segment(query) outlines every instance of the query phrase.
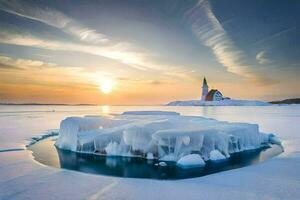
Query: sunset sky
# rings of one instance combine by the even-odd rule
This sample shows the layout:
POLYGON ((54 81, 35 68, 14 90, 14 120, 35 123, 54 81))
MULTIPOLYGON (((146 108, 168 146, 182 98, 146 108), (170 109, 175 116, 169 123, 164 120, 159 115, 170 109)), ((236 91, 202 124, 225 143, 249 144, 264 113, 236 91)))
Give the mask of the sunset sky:
POLYGON ((205 75, 211 88, 217 88, 226 96, 238 99, 276 100, 300 96, 300 0, 253 0, 249 1, 233 0, 198 0, 101 0, 97 1, 75 0, 31 1, 0 1, 0 102, 29 103, 81 103, 123 105, 143 105, 160 104, 176 100, 200 99, 202 79, 205 75))

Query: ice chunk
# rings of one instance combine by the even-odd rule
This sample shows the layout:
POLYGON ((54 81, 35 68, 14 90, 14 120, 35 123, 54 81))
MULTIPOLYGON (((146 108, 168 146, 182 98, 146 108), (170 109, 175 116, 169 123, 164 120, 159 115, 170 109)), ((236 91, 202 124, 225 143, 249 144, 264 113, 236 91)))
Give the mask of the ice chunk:
POLYGON ((60 125, 59 136, 58 141, 57 139, 56 146, 59 148, 68 150, 75 151, 77 150, 78 134, 83 131, 85 131, 97 129, 109 119, 102 117, 96 117, 98 118, 92 117, 87 117, 83 118, 79 117, 69 117, 62 121, 60 125))
POLYGON ((272 145, 273 144, 281 145, 281 143, 280 139, 273 134, 269 134, 269 141, 272 145))
POLYGON ((108 117, 97 116, 75 117, 71 117, 67 118, 61 122, 58 139, 55 145, 59 148, 78 152, 93 153, 110 156, 137 156, 150 159, 156 159, 164 161, 172 161, 176 162, 183 157, 192 154, 199 154, 203 160, 211 160, 230 157, 230 153, 240 152, 245 150, 258 148, 270 144, 280 144, 280 140, 276 136, 259 132, 258 125, 254 124, 240 123, 230 123, 201 117, 187 116, 161 111, 136 111, 108 117))
POLYGON ((205 163, 201 156, 198 154, 190 154, 185 156, 184 156, 177 161, 177 166, 181 167, 182 168, 189 168, 200 167, 204 167, 205 165, 205 163))
POLYGON ((215 161, 223 160, 227 158, 221 153, 221 152, 217 150, 214 150, 210 152, 210 160, 215 161))
POLYGON ((167 166, 166 162, 159 162, 158 165, 163 167, 167 166))

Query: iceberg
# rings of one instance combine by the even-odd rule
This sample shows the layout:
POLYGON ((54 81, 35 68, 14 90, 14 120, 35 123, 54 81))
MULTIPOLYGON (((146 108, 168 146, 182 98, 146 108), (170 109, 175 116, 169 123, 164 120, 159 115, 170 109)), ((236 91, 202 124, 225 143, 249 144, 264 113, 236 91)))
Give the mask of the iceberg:
POLYGON ((280 144, 280 140, 273 134, 268 134, 260 132, 257 124, 239 123, 231 123, 202 117, 190 116, 183 116, 176 112, 152 111, 135 111, 133 112, 126 112, 120 115, 108 116, 99 116, 69 117, 61 121, 59 132, 59 136, 55 144, 58 148, 82 153, 86 153, 110 156, 128 156, 141 157, 147 159, 156 159, 162 161, 175 161, 179 166, 198 165, 203 165, 202 161, 230 158, 230 154, 247 150, 259 148, 273 144, 280 144))

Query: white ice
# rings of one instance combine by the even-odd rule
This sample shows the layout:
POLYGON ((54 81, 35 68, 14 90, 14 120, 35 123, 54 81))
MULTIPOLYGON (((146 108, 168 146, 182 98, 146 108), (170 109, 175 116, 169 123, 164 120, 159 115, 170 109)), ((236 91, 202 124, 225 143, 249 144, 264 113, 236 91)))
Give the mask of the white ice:
POLYGON ((210 160, 214 161, 218 161, 226 159, 226 158, 220 151, 216 150, 212 150, 210 153, 210 158, 209 156, 210 160))
POLYGON ((181 101, 176 101, 170 102, 166 105, 169 106, 268 106, 273 104, 271 104, 266 102, 254 100, 243 100, 227 99, 223 99, 225 100, 217 101, 205 101, 199 100, 181 101))
MULTIPOLYGON (((263 132, 274 133, 281 138, 285 151, 280 155, 255 165, 196 178, 172 181, 165 181, 146 179, 130 179, 80 173, 73 171, 53 168, 42 165, 32 159, 31 152, 24 146, 30 143, 32 137, 38 137, 52 129, 58 129, 61 120, 69 116, 99 115, 102 110, 102 106, 0 106, 0 199, 22 200, 27 199, 51 199, 55 200, 68 199, 76 200, 81 199, 91 200, 102 199, 115 200, 113 199, 148 200, 158 199, 171 200, 184 199, 193 200, 204 199, 241 200, 263 200, 268 199, 275 200, 284 199, 297 200, 300 196, 300 142, 300 114, 300 106, 277 106, 255 107, 212 107, 208 108, 202 107, 147 107, 147 109, 175 111, 185 115, 200 115, 233 122, 248 122, 258 124, 263 132)), ((111 113, 120 113, 133 109, 132 107, 113 106, 109 108, 111 113)), ((144 105, 135 109, 145 109, 144 105)))
POLYGON ((281 142, 272 134, 266 134, 259 132, 258 125, 245 123, 232 123, 199 117, 193 116, 182 116, 175 112, 149 111, 136 111, 134 112, 126 112, 121 115, 116 115, 113 117, 90 116, 86 117, 69 117, 63 120, 60 125, 59 137, 55 145, 59 148, 77 152, 92 153, 110 156, 137 156, 152 159, 157 159, 165 161, 177 161, 185 156, 196 152, 203 160, 227 158, 233 153, 262 147, 272 143, 281 142))
POLYGON ((177 166, 181 167, 182 168, 188 168, 201 167, 205 166, 205 162, 199 154, 191 154, 184 156, 180 158, 177 162, 177 166))

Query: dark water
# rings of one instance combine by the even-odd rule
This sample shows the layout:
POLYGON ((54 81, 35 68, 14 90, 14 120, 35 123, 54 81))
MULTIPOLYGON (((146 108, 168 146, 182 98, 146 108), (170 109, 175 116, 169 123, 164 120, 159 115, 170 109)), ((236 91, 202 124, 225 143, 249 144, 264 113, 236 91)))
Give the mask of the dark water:
POLYGON ((121 177, 134 178, 166 179, 172 180, 198 177, 219 172, 243 167, 257 163, 278 155, 282 152, 282 146, 274 145, 270 148, 261 149, 232 154, 230 158, 225 161, 219 162, 209 162, 202 168, 182 169, 176 166, 175 162, 167 162, 167 166, 163 167, 158 165, 158 161, 153 160, 151 161, 140 158, 118 157, 109 157, 86 154, 81 154, 58 149, 54 145, 54 140, 50 138, 41 141, 29 147, 35 160, 46 165, 55 167, 79 171, 87 173, 121 177))

